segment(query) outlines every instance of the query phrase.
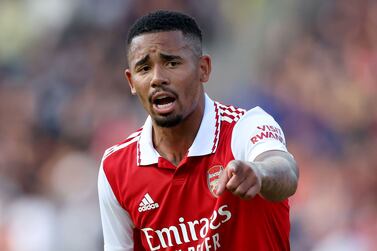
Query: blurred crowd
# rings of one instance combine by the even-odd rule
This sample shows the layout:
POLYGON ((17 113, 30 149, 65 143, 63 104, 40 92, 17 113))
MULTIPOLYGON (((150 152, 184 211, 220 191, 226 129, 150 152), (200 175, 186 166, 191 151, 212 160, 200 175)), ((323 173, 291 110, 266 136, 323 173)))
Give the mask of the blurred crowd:
POLYGON ((226 100, 241 104, 247 109, 258 104, 274 116, 284 129, 289 149, 297 159, 301 173, 299 189, 291 200, 292 238, 292 250, 337 251, 370 251, 377 245, 377 131, 377 2, 372 0, 286 0, 295 24, 284 23, 284 16, 273 28, 262 21, 252 22, 248 13, 264 12, 267 18, 284 9, 274 9, 268 1, 236 1, 238 5, 231 6, 225 1, 205 0, 124 1, 88 0, 73 1, 45 0, 5 0, 0 3, 0 152, 0 251, 71 251, 102 250, 102 236, 97 198, 97 173, 103 151, 142 125, 146 115, 136 98, 132 97, 123 75, 126 66, 125 43, 128 27, 139 16, 154 9, 172 9, 184 11, 196 17, 205 33, 205 47, 215 55, 214 66, 234 77, 230 93, 228 80, 214 76, 207 89, 211 96, 211 85, 216 86, 215 96, 228 96, 226 100), (224 67, 224 60, 232 51, 228 44, 237 44, 237 36, 250 33, 243 27, 248 27, 258 34, 260 40, 267 40, 251 55, 244 54, 257 38, 249 35, 250 44, 236 47, 243 52, 244 60, 251 69, 240 74, 235 64, 224 67))
POLYGON ((267 69, 261 74, 264 84, 261 91, 265 96, 265 107, 270 106, 285 128, 290 148, 298 160, 301 172, 300 189, 292 201, 293 229, 292 235, 293 243, 293 250, 313 250, 317 251, 336 250, 374 250, 377 245, 377 118, 377 1, 335 0, 337 1, 305 1, 300 10, 302 26, 297 35, 275 60, 263 63, 267 69))

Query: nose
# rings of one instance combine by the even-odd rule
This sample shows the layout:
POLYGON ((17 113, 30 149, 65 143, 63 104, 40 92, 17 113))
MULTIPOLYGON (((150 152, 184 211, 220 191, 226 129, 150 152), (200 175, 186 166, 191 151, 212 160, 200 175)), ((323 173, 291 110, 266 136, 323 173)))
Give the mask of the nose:
POLYGON ((154 87, 162 85, 166 85, 170 82, 169 81, 163 69, 159 66, 155 66, 153 70, 153 73, 151 81, 151 86, 154 87))

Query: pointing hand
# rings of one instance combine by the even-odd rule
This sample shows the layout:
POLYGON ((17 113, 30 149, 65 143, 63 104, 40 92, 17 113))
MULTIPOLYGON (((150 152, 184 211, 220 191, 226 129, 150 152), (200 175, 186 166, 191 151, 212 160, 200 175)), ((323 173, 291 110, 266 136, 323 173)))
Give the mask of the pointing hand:
POLYGON ((231 193, 243 199, 250 199, 254 197, 261 189, 262 177, 261 173, 257 167, 255 163, 248 162, 236 160, 230 161, 220 177, 216 193, 219 197, 227 188, 231 193))

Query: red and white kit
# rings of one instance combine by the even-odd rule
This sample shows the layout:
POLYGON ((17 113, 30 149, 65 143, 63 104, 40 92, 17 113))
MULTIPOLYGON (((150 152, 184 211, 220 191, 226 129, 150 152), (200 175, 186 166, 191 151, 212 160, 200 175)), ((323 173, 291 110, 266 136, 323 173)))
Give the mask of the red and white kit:
POLYGON ((149 116, 143 127, 123 142, 110 148, 105 152, 99 174, 99 192, 101 215, 104 234, 105 251, 158 250, 185 251, 219 250, 224 251, 258 251, 289 250, 289 208, 288 199, 281 202, 270 202, 258 195, 250 200, 243 200, 227 191, 218 198, 214 194, 220 174, 230 161, 234 159, 252 161, 261 153, 271 150, 287 151, 283 132, 274 119, 259 107, 247 111, 217 103, 206 96, 204 116, 197 135, 184 160, 176 167, 157 153, 152 144, 152 122, 149 116))

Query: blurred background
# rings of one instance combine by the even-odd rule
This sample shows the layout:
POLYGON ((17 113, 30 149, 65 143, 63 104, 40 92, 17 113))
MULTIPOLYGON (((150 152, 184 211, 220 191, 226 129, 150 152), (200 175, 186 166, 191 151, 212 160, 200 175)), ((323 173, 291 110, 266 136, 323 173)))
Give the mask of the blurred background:
POLYGON ((131 94, 122 73, 126 66, 125 43, 128 28, 137 17, 155 9, 171 9, 185 11, 196 18, 204 31, 205 51, 213 56, 213 74, 206 88, 209 95, 225 104, 233 104, 246 108, 259 105, 275 117, 285 131, 289 149, 297 159, 301 173, 299 189, 291 200, 292 250, 337 251, 362 251, 376 250, 377 242, 377 8, 377 0, 286 0, 278 1, 256 0, 156 0, 1 0, 0 5, 0 251, 73 251, 102 250, 102 237, 96 187, 98 168, 103 151, 141 126, 147 116, 136 99, 131 94))

